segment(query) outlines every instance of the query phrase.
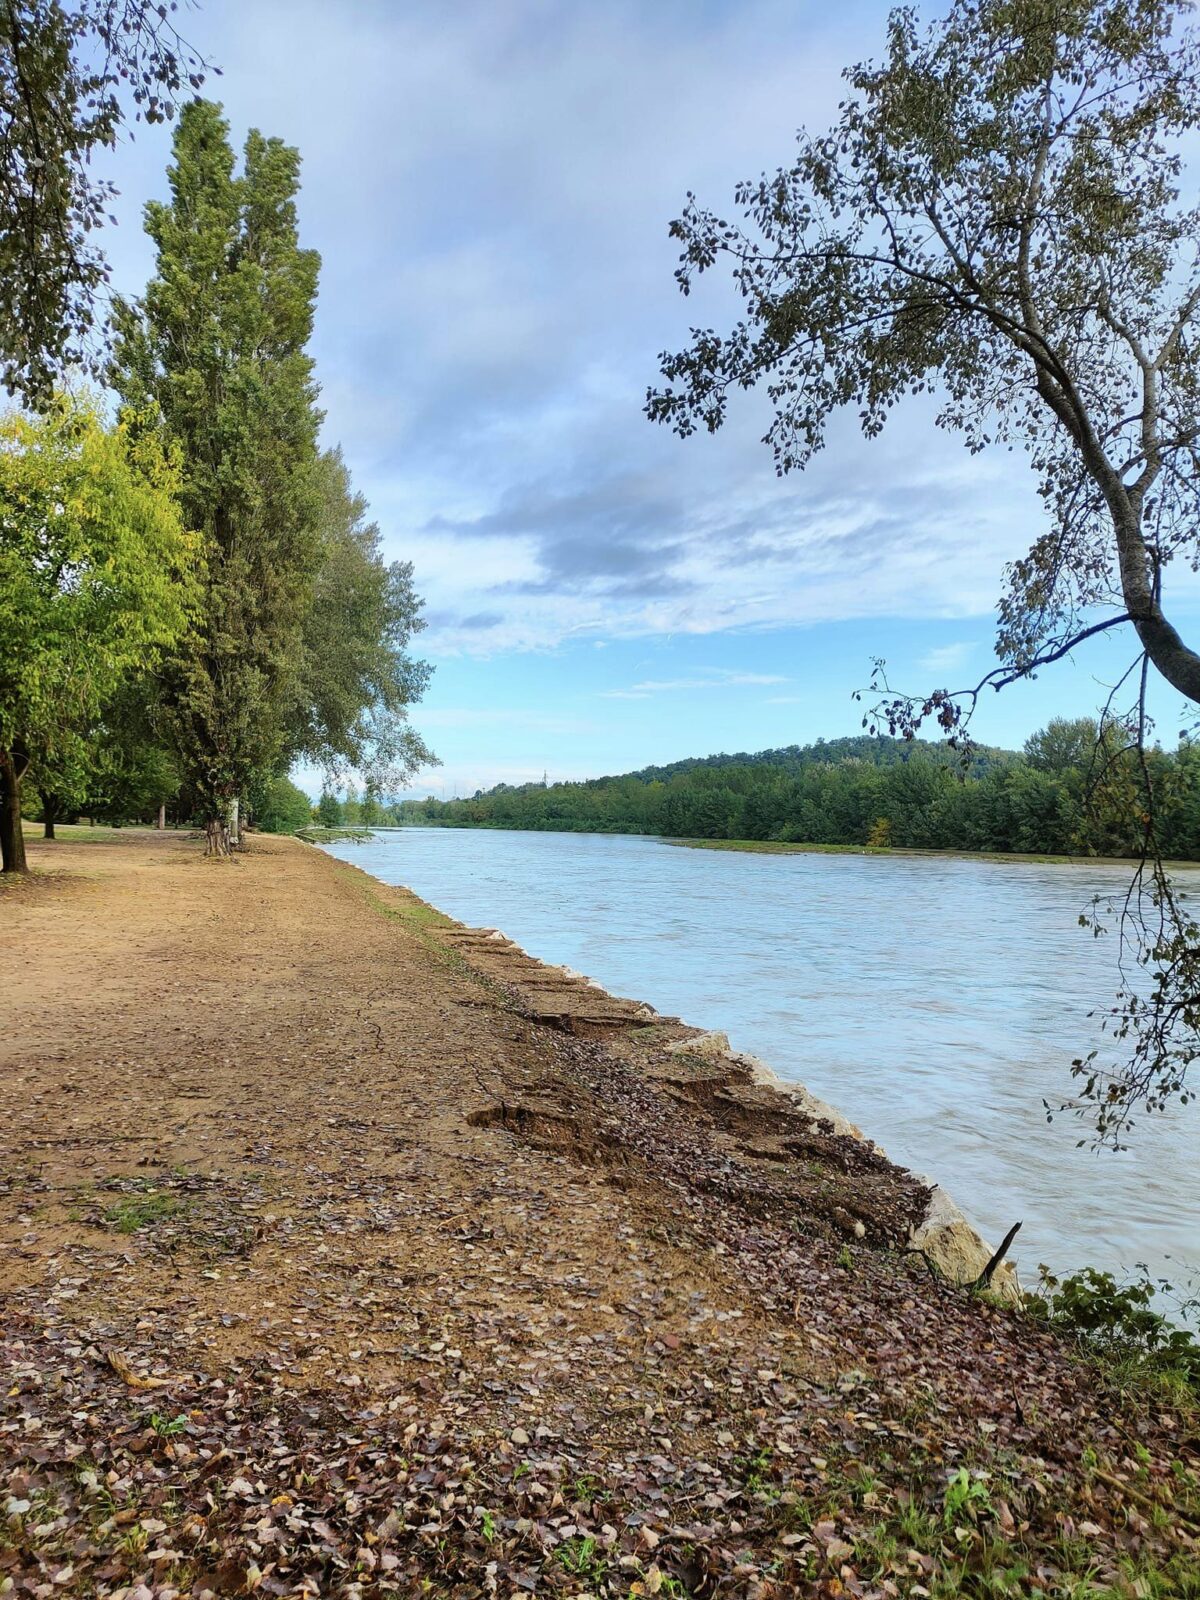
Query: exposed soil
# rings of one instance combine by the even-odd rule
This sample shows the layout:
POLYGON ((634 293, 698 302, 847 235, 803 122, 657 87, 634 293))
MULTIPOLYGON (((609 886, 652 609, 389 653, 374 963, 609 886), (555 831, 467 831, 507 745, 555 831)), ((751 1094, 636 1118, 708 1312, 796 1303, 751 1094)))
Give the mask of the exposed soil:
POLYGON ((904 1245, 926 1191, 868 1147, 837 1136, 737 1069, 665 1051, 688 1029, 533 962, 502 938, 449 923, 420 902, 293 840, 258 839, 235 861, 207 862, 193 839, 128 830, 106 843, 31 845, 36 878, 0 892, 4 1025, 0 1040, 0 1263, 6 1383, 0 1425, 0 1594, 344 1593, 704 1595, 1066 1593, 1087 1572, 1114 1594, 1185 1593, 1196 1552, 1196 1441, 1181 1419, 1118 1399, 1056 1339, 1013 1314, 939 1285, 904 1245), (946 1502, 947 1480, 963 1467, 980 1490, 960 1512, 946 1502))

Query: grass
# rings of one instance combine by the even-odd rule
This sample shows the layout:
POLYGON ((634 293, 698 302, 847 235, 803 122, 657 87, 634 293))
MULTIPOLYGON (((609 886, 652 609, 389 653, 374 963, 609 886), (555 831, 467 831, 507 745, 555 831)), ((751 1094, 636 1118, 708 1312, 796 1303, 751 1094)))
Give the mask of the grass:
POLYGON ((184 1209, 185 1202, 175 1194, 146 1185, 124 1194, 105 1209, 102 1215, 102 1222, 122 1234, 130 1234, 167 1220, 184 1209))
MULTIPOLYGON (((159 831, 147 824, 133 824, 118 828, 108 825, 99 825, 56 823, 56 837, 49 844, 61 842, 80 843, 95 843, 112 842, 115 837, 138 833, 153 833, 159 831)), ((43 823, 23 819, 22 830, 28 844, 43 844, 43 823)), ((165 832, 187 831, 170 828, 165 832)))

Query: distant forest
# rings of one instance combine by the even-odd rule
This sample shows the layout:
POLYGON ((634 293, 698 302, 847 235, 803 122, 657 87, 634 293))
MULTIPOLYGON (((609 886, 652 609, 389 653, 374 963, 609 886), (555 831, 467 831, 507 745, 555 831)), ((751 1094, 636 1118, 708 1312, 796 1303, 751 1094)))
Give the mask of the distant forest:
MULTIPOLYGON (((1136 781, 1136 753, 1123 747, 1116 727, 1101 737, 1093 720, 1053 721, 1018 752, 975 746, 966 759, 942 744, 862 736, 750 753, 708 756, 580 782, 496 787, 467 799, 408 801, 387 806, 323 795, 319 809, 326 823, 391 822, 442 826, 655 834, 667 837, 1058 854, 1129 855, 1140 850, 1145 824, 1136 781)), ((1148 751, 1160 847, 1176 859, 1200 859, 1200 745, 1184 741, 1175 752, 1148 751)))

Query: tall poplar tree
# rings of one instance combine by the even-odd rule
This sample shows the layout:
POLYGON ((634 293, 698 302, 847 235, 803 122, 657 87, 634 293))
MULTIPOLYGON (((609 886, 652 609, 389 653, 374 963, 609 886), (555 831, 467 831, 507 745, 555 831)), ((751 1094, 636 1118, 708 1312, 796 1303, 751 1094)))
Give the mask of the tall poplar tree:
POLYGON ((206 810, 210 854, 228 849, 225 820, 256 774, 272 765, 280 751, 298 663, 300 634, 320 556, 316 386, 306 348, 312 325, 320 258, 298 243, 296 204, 300 159, 296 150, 252 130, 246 142, 242 172, 237 174, 227 125, 217 104, 197 99, 181 111, 168 174, 172 199, 146 207, 146 228, 157 247, 157 272, 139 305, 119 308, 115 383, 128 403, 156 402, 165 431, 182 447, 184 519, 204 536, 208 582, 200 622, 166 674, 165 710, 188 782, 206 810))

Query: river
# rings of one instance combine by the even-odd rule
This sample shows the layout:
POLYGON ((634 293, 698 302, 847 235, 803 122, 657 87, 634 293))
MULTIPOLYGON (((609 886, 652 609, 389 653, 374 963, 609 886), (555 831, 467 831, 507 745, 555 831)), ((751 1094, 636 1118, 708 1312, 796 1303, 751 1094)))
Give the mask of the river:
POLYGON ((1018 1218, 1024 1223, 1013 1253, 1028 1283, 1042 1261, 1061 1273, 1089 1263, 1119 1271, 1139 1263, 1181 1285, 1200 1263, 1200 1104, 1138 1119, 1127 1153, 1079 1148, 1088 1127, 1069 1113, 1047 1122, 1042 1100, 1056 1104, 1071 1091, 1070 1060, 1104 1038, 1088 1012, 1111 1003, 1115 982, 1113 939, 1094 940, 1076 921, 1093 895, 1121 888, 1128 873, 1112 865, 1063 866, 936 857, 734 853, 680 848, 642 837, 406 827, 326 847, 389 884, 403 884, 446 913, 469 924, 500 928, 540 960, 581 970, 608 988, 699 1026, 727 1031, 731 1042, 836 1105, 903 1164, 941 1183, 993 1242, 1018 1218))

